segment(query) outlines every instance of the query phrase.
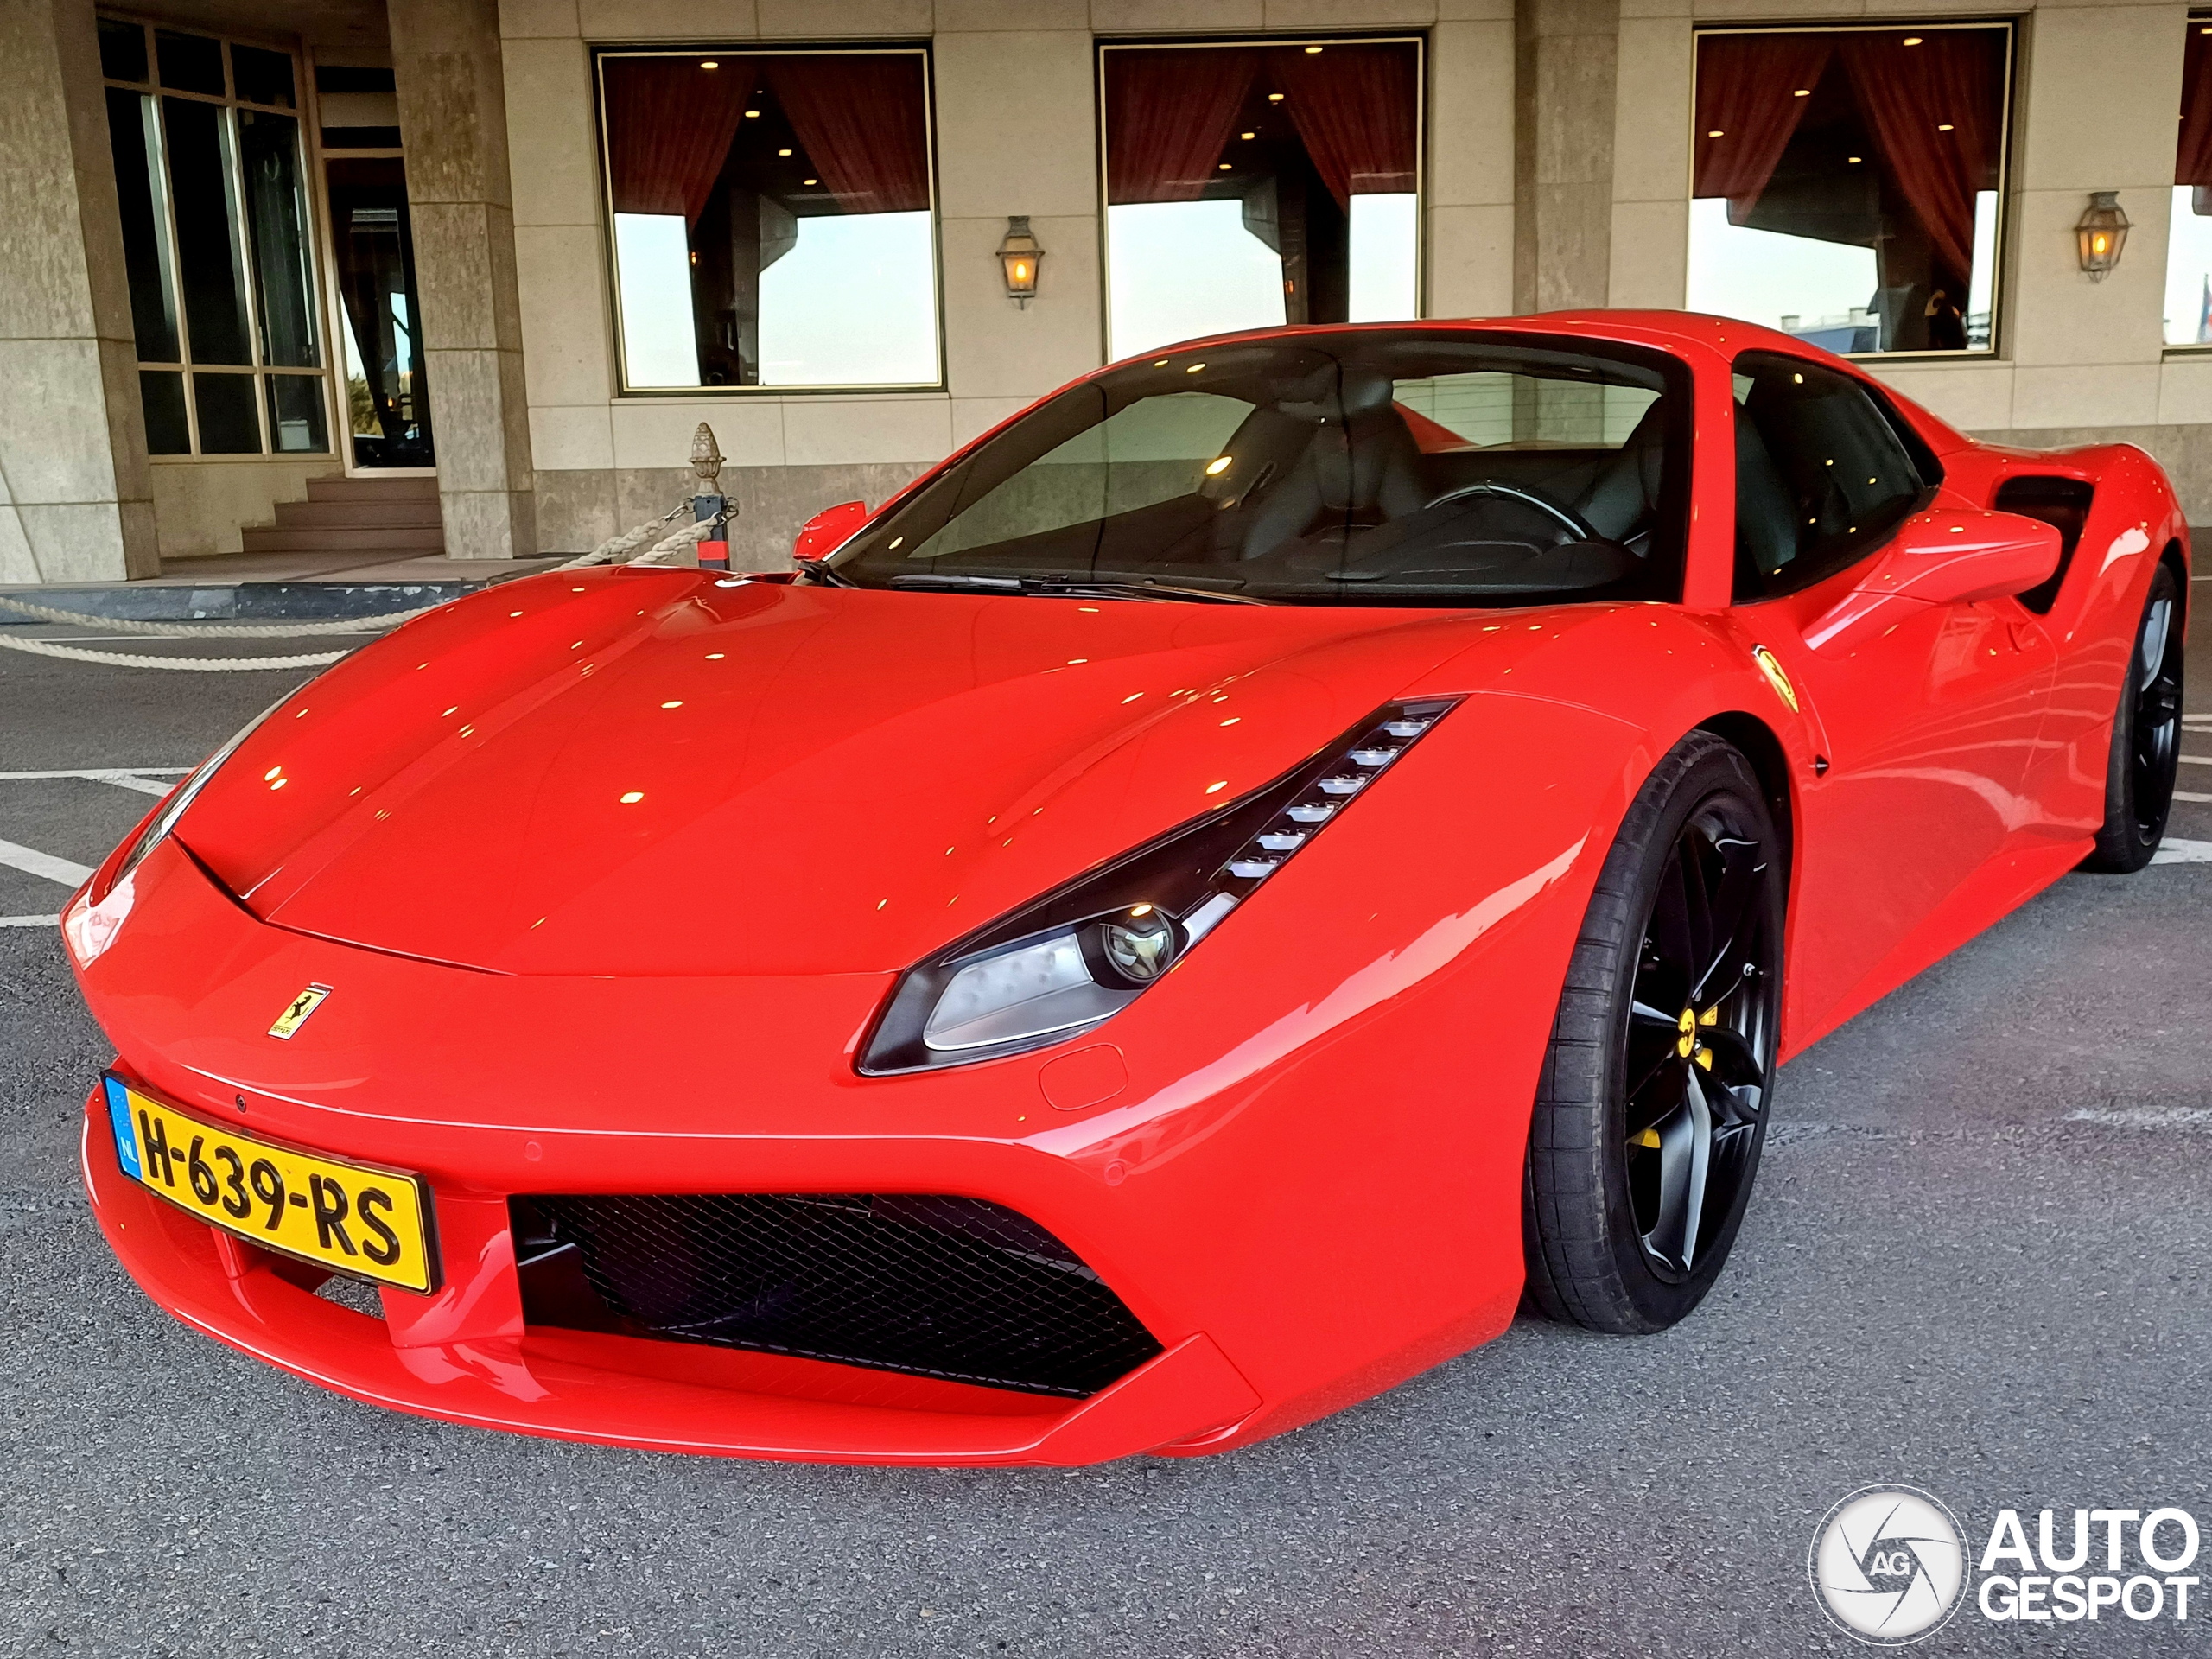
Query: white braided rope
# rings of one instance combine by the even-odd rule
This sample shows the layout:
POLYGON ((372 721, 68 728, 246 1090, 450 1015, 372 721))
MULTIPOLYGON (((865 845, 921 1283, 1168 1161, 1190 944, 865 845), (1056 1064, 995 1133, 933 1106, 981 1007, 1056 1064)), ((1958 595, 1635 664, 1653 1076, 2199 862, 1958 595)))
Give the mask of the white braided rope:
MULTIPOLYGON (((406 611, 315 623, 202 626, 136 621, 73 613, 0 594, 0 607, 43 620, 71 626, 91 626, 159 639, 232 639, 290 638, 326 633, 356 633, 388 628, 429 613, 450 601, 406 611)), ((199 671, 265 671, 326 666, 349 654, 352 648, 329 652, 257 658, 175 658, 96 652, 52 641, 13 639, 0 632, 0 649, 97 664, 199 671)), ((620 559, 659 534, 674 513, 617 535, 583 555, 537 574, 552 575, 620 559)), ((711 520, 689 524, 627 562, 638 565, 673 563, 682 550, 701 542, 717 527, 711 520)))

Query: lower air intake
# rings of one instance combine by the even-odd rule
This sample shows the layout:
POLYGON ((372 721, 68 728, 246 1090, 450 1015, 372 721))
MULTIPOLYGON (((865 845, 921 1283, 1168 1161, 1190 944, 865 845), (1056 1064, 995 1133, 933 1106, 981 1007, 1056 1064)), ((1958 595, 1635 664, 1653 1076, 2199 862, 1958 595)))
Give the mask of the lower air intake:
POLYGON ((861 1194, 515 1198, 511 1204, 528 1324, 602 1329, 748 1349, 1055 1395, 1088 1397, 1162 1351, 1110 1288, 1064 1243, 1025 1216, 968 1198, 861 1194))

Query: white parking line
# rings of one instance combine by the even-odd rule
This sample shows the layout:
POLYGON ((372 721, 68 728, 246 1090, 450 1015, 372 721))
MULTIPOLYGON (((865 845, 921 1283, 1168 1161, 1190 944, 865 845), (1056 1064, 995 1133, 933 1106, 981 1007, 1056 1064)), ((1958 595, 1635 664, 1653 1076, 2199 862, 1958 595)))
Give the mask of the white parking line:
POLYGON ((2212 802, 2212 793, 2186 791, 2176 789, 2172 793, 2172 798, 2179 801, 2193 803, 2204 803, 2212 802))
POLYGON ((46 916, 0 917, 0 928, 33 928, 58 926, 60 922, 59 915, 46 916))
POLYGON ((2174 863, 2212 863, 2212 842, 2167 836, 2152 861, 2154 864, 2174 863))
POLYGON ((105 781, 181 776, 193 769, 188 766, 117 767, 35 771, 0 772, 0 782, 79 779, 105 781))
POLYGON ((92 874, 92 868, 4 840, 0 840, 0 864, 74 888, 88 880, 92 874))

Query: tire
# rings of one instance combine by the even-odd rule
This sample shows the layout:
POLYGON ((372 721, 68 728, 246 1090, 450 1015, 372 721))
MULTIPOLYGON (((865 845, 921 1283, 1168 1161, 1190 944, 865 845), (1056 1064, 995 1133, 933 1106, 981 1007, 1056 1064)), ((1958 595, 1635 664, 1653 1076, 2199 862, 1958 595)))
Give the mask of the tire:
POLYGON ((1756 776, 1745 756, 1715 734, 1694 731, 1663 759, 1637 795, 1605 861, 1568 968, 1532 1115, 1522 1205, 1529 1305, 1553 1319, 1617 1334, 1655 1333, 1686 1317, 1707 1294, 1726 1261, 1748 1202, 1770 1111, 1781 985, 1784 849, 1756 776))
POLYGON ((2164 836, 2178 771, 2186 613, 2180 584, 2171 565, 2162 562, 2152 578, 2119 699, 2108 758, 2105 821, 2097 834, 2094 851, 2082 862, 2084 869, 2117 874, 2132 874, 2150 863, 2164 836))

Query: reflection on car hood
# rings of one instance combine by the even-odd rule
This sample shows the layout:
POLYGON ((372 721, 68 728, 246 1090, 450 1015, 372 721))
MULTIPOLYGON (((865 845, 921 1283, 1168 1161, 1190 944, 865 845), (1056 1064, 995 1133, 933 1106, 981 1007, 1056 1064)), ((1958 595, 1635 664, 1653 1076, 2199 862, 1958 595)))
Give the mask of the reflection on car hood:
POLYGON ((898 969, 1062 880, 1276 776, 1465 643, 1465 614, 871 591, 713 580, 693 571, 613 570, 506 584, 410 625, 316 680, 242 747, 186 819, 181 838, 258 916, 306 932, 503 972, 638 975, 867 971, 898 969))

